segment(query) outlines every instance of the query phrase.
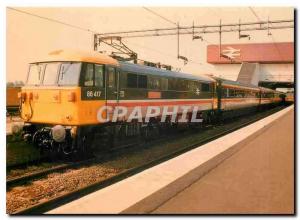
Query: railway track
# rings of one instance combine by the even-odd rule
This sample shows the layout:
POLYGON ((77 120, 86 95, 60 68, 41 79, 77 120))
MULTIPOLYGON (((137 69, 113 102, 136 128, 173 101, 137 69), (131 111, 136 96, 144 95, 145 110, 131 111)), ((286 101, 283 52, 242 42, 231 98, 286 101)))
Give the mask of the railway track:
POLYGON ((126 150, 126 149, 131 147, 133 144, 129 145, 128 145, 121 148, 117 148, 113 150, 107 151, 104 155, 90 158, 85 160, 79 161, 70 162, 44 169, 37 171, 32 172, 27 174, 15 177, 9 178, 8 178, 6 182, 6 186, 9 188, 16 185, 20 185, 20 184, 29 182, 33 180, 55 172, 61 172, 65 170, 82 166, 94 163, 101 162, 102 162, 120 153, 120 150, 126 150))
MULTIPOLYGON (((131 168, 118 171, 111 176, 108 177, 88 185, 81 186, 69 192, 66 192, 60 195, 27 207, 16 210, 10 213, 15 215, 28 214, 40 214, 66 203, 112 184, 124 179, 144 170, 177 156, 199 146, 225 135, 250 124, 263 118, 273 113, 282 109, 284 107, 278 107, 259 114, 258 116, 242 122, 230 127, 225 130, 219 129, 221 130, 198 141, 172 151, 165 154, 159 157, 140 164, 131 168)), ((44 176, 53 172, 61 172, 70 168, 74 168, 78 167, 92 163, 97 163, 97 161, 103 161, 104 158, 94 158, 87 161, 83 161, 79 163, 66 164, 66 165, 42 171, 39 173, 33 173, 29 175, 9 180, 7 181, 8 188, 20 184, 31 181, 32 180, 44 176)))

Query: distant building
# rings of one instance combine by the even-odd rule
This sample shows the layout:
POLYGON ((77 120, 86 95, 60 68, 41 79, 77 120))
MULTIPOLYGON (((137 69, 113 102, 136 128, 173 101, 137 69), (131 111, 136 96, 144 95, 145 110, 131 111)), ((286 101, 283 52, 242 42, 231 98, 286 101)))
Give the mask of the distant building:
POLYGON ((214 65, 216 71, 215 75, 234 80, 242 80, 242 81, 267 87, 276 88, 289 88, 294 86, 294 42, 283 42, 279 43, 259 43, 237 44, 223 44, 220 51, 219 49, 219 45, 207 45, 207 63, 214 65), (241 66, 242 62, 245 64, 241 66))

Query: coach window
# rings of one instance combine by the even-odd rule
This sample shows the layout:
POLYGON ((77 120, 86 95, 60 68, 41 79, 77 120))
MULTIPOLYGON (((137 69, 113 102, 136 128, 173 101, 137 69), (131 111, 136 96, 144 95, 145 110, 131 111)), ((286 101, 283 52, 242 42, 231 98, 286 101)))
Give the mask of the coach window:
POLYGON ((138 88, 147 88, 147 76, 143 75, 138 75, 138 88))
POLYGON ((242 98, 246 97, 246 91, 245 90, 241 90, 240 93, 241 97, 244 97, 242 98))
POLYGON ((168 79, 166 78, 161 78, 161 86, 162 90, 168 90, 168 79))
POLYGON ((181 91, 187 91, 188 89, 188 81, 181 79, 179 79, 178 82, 178 90, 181 91))
POLYGON ((177 82, 177 90, 180 91, 184 91, 184 80, 180 79, 178 79, 177 82))
POLYGON ((244 97, 249 98, 251 98, 251 92, 247 90, 245 90, 245 94, 244 97))
POLYGON ((129 73, 127 75, 127 88, 137 88, 137 74, 129 73))
POLYGON ((99 65, 95 64, 95 86, 98 87, 104 87, 104 72, 103 65, 99 65))
POLYGON ((250 91, 246 90, 244 92, 244 97, 246 98, 250 98, 251 96, 250 91))
POLYGON ((192 81, 188 81, 188 90, 193 92, 197 90, 197 86, 196 82, 192 81))
POLYGON ((172 78, 168 80, 168 89, 171 90, 178 90, 177 87, 177 79, 176 78, 172 78))
POLYGON ((248 97, 253 98, 255 97, 255 92, 251 91, 250 91, 248 95, 248 97))
POLYGON ((229 89, 227 88, 223 88, 222 91, 222 97, 226 98, 229 97, 229 89))
POLYGON ((149 87, 150 89, 154 89, 158 90, 162 88, 161 87, 160 78, 156 77, 149 77, 149 87))
POLYGON ((243 97, 241 98, 245 97, 245 91, 243 90, 239 90, 239 97, 243 97))
POLYGON ((235 90, 233 89, 229 89, 229 97, 235 97, 235 90))
POLYGON ((242 90, 237 90, 236 89, 235 96, 240 98, 244 96, 243 95, 242 96, 243 92, 242 90))
POLYGON ((210 88, 209 84, 205 83, 202 83, 201 86, 201 91, 204 92, 209 92, 210 88))

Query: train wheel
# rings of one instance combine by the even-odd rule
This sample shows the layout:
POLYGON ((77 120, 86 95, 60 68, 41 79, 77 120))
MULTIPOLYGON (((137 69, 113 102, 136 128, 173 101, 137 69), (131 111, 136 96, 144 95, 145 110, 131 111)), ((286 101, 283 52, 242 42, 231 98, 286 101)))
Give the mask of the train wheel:
POLYGON ((160 127, 158 123, 154 122, 149 122, 147 126, 143 128, 143 130, 142 134, 145 140, 147 141, 152 140, 160 136, 160 127))
POLYGON ((48 158, 53 159, 55 158, 57 153, 57 149, 55 145, 53 140, 51 139, 50 132, 49 128, 42 128, 34 133, 32 140, 33 144, 39 149, 40 154, 42 157, 45 156, 50 157, 48 158))
POLYGON ((78 157, 85 158, 91 157, 93 156, 94 146, 94 133, 91 131, 82 135, 81 136, 78 140, 77 152, 76 153, 80 156, 78 157))
POLYGON ((95 133, 95 136, 93 142, 93 149, 96 151, 106 151, 112 148, 113 146, 113 136, 109 128, 110 127, 101 127, 100 129, 99 127, 95 133))
POLYGON ((72 142, 70 141, 65 141, 67 142, 59 143, 58 146, 58 156, 62 159, 69 159, 73 153, 74 151, 74 147, 73 149, 72 142))

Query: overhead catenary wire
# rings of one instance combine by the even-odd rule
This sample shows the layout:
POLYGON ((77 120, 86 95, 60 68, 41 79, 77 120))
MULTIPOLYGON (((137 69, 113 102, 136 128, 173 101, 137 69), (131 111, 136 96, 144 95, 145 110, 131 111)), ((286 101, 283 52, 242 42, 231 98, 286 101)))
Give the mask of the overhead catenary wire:
MULTIPOLYGON (((179 28, 179 26, 180 28, 179 23, 174 22, 164 16, 163 16, 156 12, 146 7, 143 7, 144 9, 153 14, 173 25, 175 25, 177 28, 177 51, 178 49, 177 54, 177 59, 180 58, 185 60, 185 64, 187 63, 186 58, 179 55, 179 34, 180 36, 179 28)), ((190 62, 195 64, 204 65, 201 63, 193 61, 190 59, 188 59, 188 62, 190 62)), ((201 39, 207 43, 212 43, 208 41, 207 40, 203 38, 201 39)), ((189 34, 189 31, 187 30, 184 31, 188 34, 189 34)))
MULTIPOLYGON (((129 44, 131 44, 141 48, 145 48, 146 49, 151 50, 160 54, 164 54, 164 55, 169 57, 172 58, 177 59, 177 56, 172 55, 164 52, 163 51, 148 47, 135 43, 134 43, 127 41, 125 41, 129 44)), ((203 63, 197 62, 193 60, 189 60, 189 62, 200 65, 204 65, 203 63)))
POLYGON ((150 9, 146 7, 143 7, 144 9, 153 14, 157 16, 170 23, 177 26, 177 23, 176 23, 161 15, 150 9))
MULTIPOLYGON (((191 29, 193 27, 186 26, 182 26, 174 28, 160 28, 156 29, 136 30, 130 31, 116 32, 100 33, 96 31, 76 25, 51 18, 39 15, 22 10, 11 7, 6 7, 10 10, 25 14, 42 19, 47 21, 56 23, 80 30, 90 32, 96 34, 103 35, 120 34, 144 32, 164 31, 173 30, 178 28, 181 30, 187 29, 191 29)), ((249 7, 252 12, 259 20, 259 22, 245 22, 240 25, 247 25, 264 24, 268 23, 271 25, 277 23, 282 23, 293 22, 293 20, 284 20, 266 21, 262 21, 253 10, 251 7, 249 7)), ((165 20, 177 26, 177 24, 153 11, 149 8, 143 7, 146 10, 150 11, 158 16, 162 17, 165 20)), ((197 28, 201 28, 203 29, 208 28, 219 27, 219 25, 200 25, 194 27, 197 28)), ((292 28, 295 26, 291 25, 285 25, 287 26, 283 26, 271 27, 270 29, 292 28)), ((223 27, 235 26, 238 24, 234 24, 233 23, 229 24, 222 24, 223 27)), ((215 31, 197 31, 199 32, 194 32, 197 33, 215 33, 215 31)), ((156 34, 156 36, 162 36, 171 35, 173 34, 166 33, 164 34, 156 34)), ((123 36, 123 38, 130 37, 143 37, 143 35, 139 36, 123 36)), ((222 30, 225 32, 237 31, 232 29, 233 30, 222 30)), ((244 30, 255 30, 257 29, 253 29, 249 28, 244 30)), ((186 34, 191 34, 192 32, 190 31, 186 33, 186 34)), ((154 36, 150 34, 148 35, 144 35, 147 36, 154 36)), ((267 28, 262 28, 263 31, 267 28)), ((179 33, 181 34, 185 34, 185 33, 179 33)))
POLYGON ((179 22, 176 23, 157 13, 150 9, 146 7, 143 7, 144 9, 153 14, 170 23, 176 26, 177 28, 177 59, 182 59, 184 60, 184 64, 186 64, 188 59, 187 58, 180 55, 179 52, 180 46, 179 42, 180 44, 179 35, 179 22))
MULTIPOLYGON (((107 36, 119 36, 123 38, 146 37, 165 36, 172 35, 176 35, 179 28, 181 36, 183 34, 193 34, 192 28, 199 29, 201 30, 193 32, 196 33, 208 34, 213 33, 219 33, 220 24, 215 25, 204 25, 186 26, 182 26, 170 28, 170 27, 166 28, 144 29, 136 30, 122 31, 102 33, 98 35, 102 37, 107 36), (184 30, 185 32, 180 31, 184 30)), ((294 28, 294 25, 288 23, 294 23, 294 20, 273 20, 271 21, 245 22, 239 23, 222 23, 222 32, 227 32, 248 31, 264 30, 271 29, 283 29, 294 28), (266 24, 281 24, 281 26, 277 26, 267 27, 266 24), (257 27, 254 25, 261 25, 261 27, 257 27), (253 26, 255 27, 248 27, 253 26)))
MULTIPOLYGON (((175 30, 180 29, 178 30, 183 30, 186 32, 180 32, 180 34, 191 34, 192 32, 188 30, 192 28, 188 26, 181 26, 173 28, 168 28, 152 29, 144 30, 126 31, 120 32, 100 33, 96 31, 76 25, 55 19, 39 15, 32 13, 19 9, 11 7, 7 7, 9 10, 24 14, 41 19, 46 21, 55 23, 83 31, 92 33, 100 36, 114 34, 119 34, 117 33, 124 34, 133 32, 136 33, 141 33, 146 32, 175 30)), ((245 22, 241 25, 253 25, 258 24, 262 25, 269 24, 273 27, 261 27, 260 29, 252 28, 246 28, 243 30, 267 30, 268 28, 273 29, 294 28, 294 25, 290 25, 272 26, 272 24, 287 23, 293 23, 293 20, 282 20, 266 21, 262 21, 253 9, 251 7, 249 8, 258 20, 258 22, 245 22)), ((194 33, 205 33, 203 34, 215 33, 215 30, 210 31, 206 29, 208 28, 219 27, 219 25, 199 25, 194 27, 203 30, 194 33)), ((234 23, 227 24, 222 24, 223 27, 232 27, 227 30, 221 30, 224 32, 230 32, 237 31, 231 28, 237 24, 234 23)), ((152 13, 173 24, 177 26, 176 23, 160 15, 149 9, 148 11, 152 13)), ((163 34, 158 34, 155 36, 168 36, 173 34, 167 33, 163 34)), ((204 65, 201 63, 190 60, 190 62, 195 64, 204 65)), ((142 36, 131 36, 134 37, 144 37, 142 36)), ((144 7, 146 11, 149 8, 144 7)), ((275 37, 272 36, 273 42, 275 37)), ((153 34, 149 34, 149 36, 153 36, 153 34)), ((209 41, 205 40, 204 41, 211 43, 209 41)), ((127 38, 124 35, 123 38, 127 38)), ((160 50, 159 53, 163 53, 160 50)), ((153 48, 150 50, 154 50, 153 48)))
MULTIPOLYGON (((11 7, 7 7, 7 9, 20 13, 24 14, 41 19, 46 21, 55 23, 73 28, 83 31, 89 32, 95 34, 99 34, 99 32, 94 31, 90 29, 82 27, 69 23, 61 21, 57 19, 53 19, 48 17, 43 16, 32 13, 19 9, 11 7)), ((196 62, 191 60, 191 62, 197 64, 202 65, 202 63, 196 62)), ((165 18, 163 19, 167 20, 167 21, 172 23, 173 22, 165 18)), ((164 53, 161 51, 156 50, 159 53, 164 54, 164 53)), ((170 56, 169 54, 165 54, 166 55, 170 57, 174 57, 172 55, 170 56)), ((151 48, 147 48, 154 51, 155 51, 155 49, 151 48)), ((143 7, 147 10, 149 8, 143 7)), ((153 11, 149 9, 149 11, 153 12, 154 13, 153 11)), ((159 16, 158 14, 155 15, 159 16)), ((176 24, 175 22, 174 24, 176 24)))
POLYGON ((260 18, 252 7, 249 7, 249 8, 254 16, 258 19, 257 20, 261 22, 261 19, 260 18))
MULTIPOLYGON (((147 47, 146 46, 131 42, 127 41, 126 42, 126 43, 134 45, 138 47, 148 49, 146 50, 151 50, 157 53, 162 54, 175 60, 176 59, 177 61, 177 56, 172 55, 159 50, 153 48, 147 47)), ((195 61, 191 59, 189 59, 189 63, 196 64, 194 65, 199 65, 205 68, 212 70, 214 69, 211 64, 207 64, 209 65, 199 62, 195 61)))
MULTIPOLYGON (((156 12, 146 7, 143 7, 144 9, 153 14, 161 18, 169 23, 171 23, 171 24, 176 26, 177 28, 178 26, 178 24, 177 23, 172 21, 164 16, 163 16, 156 12)), ((212 43, 203 38, 203 42, 204 41, 207 43, 211 43, 212 45, 212 43)), ((189 31, 188 34, 190 34, 189 31)))
POLYGON ((95 34, 99 34, 99 32, 94 31, 90 29, 81 27, 76 25, 65 22, 55 19, 50 18, 43 16, 42 16, 32 13, 22 10, 11 7, 7 7, 7 9, 24 14, 38 18, 43 19, 43 20, 55 23, 66 26, 77 29, 83 31, 89 32, 95 34))
MULTIPOLYGON (((281 58, 283 61, 283 55, 281 54, 280 49, 279 50, 277 43, 276 45, 276 41, 273 35, 271 34, 272 41, 274 46, 275 46, 276 49, 278 54, 281 58)), ((261 22, 261 19, 258 15, 253 8, 249 7, 249 8, 252 13, 256 18, 257 20, 261 22)), ((272 23, 269 24, 272 25, 272 23)), ((269 17, 268 20, 269 22, 269 17)))

